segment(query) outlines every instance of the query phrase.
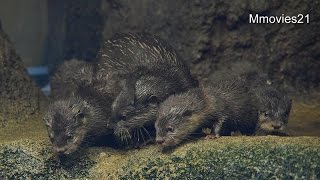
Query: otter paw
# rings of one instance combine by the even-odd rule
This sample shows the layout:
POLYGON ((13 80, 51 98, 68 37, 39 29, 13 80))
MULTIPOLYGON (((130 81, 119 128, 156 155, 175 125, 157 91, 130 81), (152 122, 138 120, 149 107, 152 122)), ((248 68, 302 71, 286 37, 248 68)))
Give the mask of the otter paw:
POLYGON ((203 138, 206 140, 215 139, 220 137, 220 135, 216 135, 210 134, 211 135, 207 135, 203 138))

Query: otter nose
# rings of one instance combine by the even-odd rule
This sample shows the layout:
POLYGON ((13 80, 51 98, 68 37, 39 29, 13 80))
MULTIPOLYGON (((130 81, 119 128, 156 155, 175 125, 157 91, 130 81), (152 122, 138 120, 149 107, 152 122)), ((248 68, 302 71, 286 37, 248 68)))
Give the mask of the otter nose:
POLYGON ((156 142, 159 144, 163 144, 164 143, 164 139, 160 138, 162 139, 158 138, 157 137, 156 142))
POLYGON ((272 127, 275 129, 280 129, 282 126, 279 124, 272 124, 272 127))
POLYGON ((65 154, 66 153, 66 149, 64 148, 55 148, 54 151, 58 154, 65 154))

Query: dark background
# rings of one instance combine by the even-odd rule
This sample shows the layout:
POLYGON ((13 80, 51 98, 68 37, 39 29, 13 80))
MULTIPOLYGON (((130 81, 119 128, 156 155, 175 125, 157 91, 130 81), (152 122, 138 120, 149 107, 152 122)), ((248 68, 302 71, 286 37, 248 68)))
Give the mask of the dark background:
POLYGON ((320 84, 320 0, 315 1, 303 0, 287 0, 283 1, 271 0, 251 0, 229 1, 196 0, 192 1, 180 0, 176 1, 166 0, 155 1, 141 0, 134 1, 126 0, 80 0, 64 1, 48 1, 49 26, 48 37, 48 56, 47 60, 52 70, 64 60, 74 58, 89 61, 95 60, 96 54, 103 40, 111 37, 114 33, 143 31, 158 35, 169 42, 189 64, 194 75, 201 79, 205 80, 219 68, 232 66, 234 62, 248 61, 257 65, 261 71, 267 73, 272 81, 289 91, 295 93, 303 93, 310 92, 318 88, 320 84), (310 24, 249 24, 249 13, 270 16, 280 16, 284 14, 290 16, 301 14, 310 14, 310 24))

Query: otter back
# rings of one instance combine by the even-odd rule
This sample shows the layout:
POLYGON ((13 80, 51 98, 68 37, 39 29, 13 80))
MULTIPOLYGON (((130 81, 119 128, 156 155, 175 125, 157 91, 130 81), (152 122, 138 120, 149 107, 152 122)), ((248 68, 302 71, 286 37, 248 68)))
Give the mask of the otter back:
POLYGON ((88 63, 83 61, 75 60, 77 59, 73 59, 65 62, 61 65, 58 68, 54 73, 50 80, 51 90, 51 97, 54 99, 58 99, 65 98, 71 95, 75 92, 80 84, 90 84, 92 83, 93 75, 93 64, 88 63))
POLYGON ((217 124, 222 126, 220 135, 230 135, 232 132, 239 131, 243 134, 249 135, 253 135, 255 131, 258 118, 257 109, 255 103, 252 99, 250 95, 248 95, 248 91, 247 87, 244 83, 233 80, 226 80, 224 81, 219 81, 216 83, 211 84, 207 87, 205 92, 207 92, 206 96, 211 100, 209 101, 214 103, 214 110, 212 116, 217 120, 217 124))
POLYGON ((157 76, 161 77, 169 82, 171 81, 175 83, 174 91, 181 92, 197 85, 197 81, 193 78, 187 65, 176 53, 173 48, 161 39, 146 33, 129 33, 127 34, 120 34, 116 35, 111 39, 105 42, 99 54, 99 62, 97 68, 98 74, 109 74, 107 73, 115 74, 120 79, 124 79, 124 83, 122 91, 117 98, 113 107, 116 111, 127 105, 134 103, 135 84, 138 79, 143 76, 157 76))

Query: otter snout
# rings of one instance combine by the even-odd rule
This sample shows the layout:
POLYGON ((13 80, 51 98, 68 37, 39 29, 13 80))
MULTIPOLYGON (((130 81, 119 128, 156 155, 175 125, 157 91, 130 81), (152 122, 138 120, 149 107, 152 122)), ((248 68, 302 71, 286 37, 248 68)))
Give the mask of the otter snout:
POLYGON ((281 122, 272 122, 272 126, 274 130, 279 130, 283 129, 283 123, 281 122))
POLYGON ((66 155, 70 154, 70 150, 69 152, 68 149, 66 147, 58 148, 60 147, 55 147, 54 150, 58 155, 64 155, 62 154, 66 155))
POLYGON ((166 141, 162 138, 157 137, 156 140, 157 143, 162 145, 162 144, 166 141))

